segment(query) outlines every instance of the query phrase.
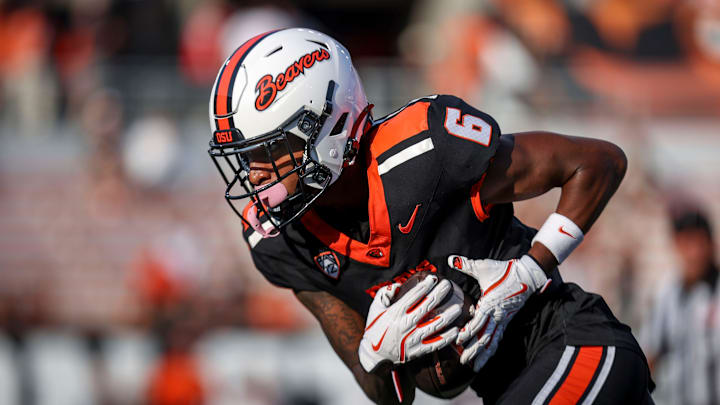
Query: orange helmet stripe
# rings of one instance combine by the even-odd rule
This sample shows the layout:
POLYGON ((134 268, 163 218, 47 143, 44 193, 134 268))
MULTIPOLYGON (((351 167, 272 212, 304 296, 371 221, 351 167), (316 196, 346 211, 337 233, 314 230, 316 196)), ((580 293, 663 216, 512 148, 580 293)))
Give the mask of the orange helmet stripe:
MULTIPOLYGON (((217 81, 215 91, 214 114, 217 118, 218 115, 226 115, 232 112, 232 90, 236 75, 244 59, 249 52, 260 40, 277 31, 273 30, 256 36, 247 41, 234 52, 223 66, 219 79, 217 81)), ((218 130, 224 130, 229 129, 233 126, 232 117, 215 119, 218 130)))

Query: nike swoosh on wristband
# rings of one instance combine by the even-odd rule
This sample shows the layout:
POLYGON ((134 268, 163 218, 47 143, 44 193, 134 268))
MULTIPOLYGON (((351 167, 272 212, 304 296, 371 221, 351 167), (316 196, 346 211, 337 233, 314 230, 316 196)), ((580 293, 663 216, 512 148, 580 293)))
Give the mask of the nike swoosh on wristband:
POLYGON ((415 221, 416 215, 421 204, 417 204, 407 224, 404 226, 398 223, 398 230, 402 233, 406 234, 410 233, 415 221))
POLYGON ((574 239, 578 239, 570 233, 564 230, 562 225, 558 229, 559 232, 569 236, 574 239))
POLYGON ((506 297, 505 300, 513 297, 523 293, 528 290, 527 284, 521 283, 522 287, 520 290, 506 297))
POLYGON ((373 349, 373 350, 377 352, 379 350, 382 343, 387 332, 389 328, 386 328, 383 334, 377 344, 378 345, 373 344, 371 345, 373 349))

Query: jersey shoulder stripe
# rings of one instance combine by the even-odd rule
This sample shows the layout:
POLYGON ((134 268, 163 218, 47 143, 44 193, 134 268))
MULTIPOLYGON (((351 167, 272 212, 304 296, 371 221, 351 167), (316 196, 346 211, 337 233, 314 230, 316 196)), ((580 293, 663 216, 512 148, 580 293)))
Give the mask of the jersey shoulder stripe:
POLYGON ((425 138, 403 149, 399 152, 390 156, 378 165, 378 172, 381 176, 387 173, 394 168, 411 159, 430 151, 434 149, 434 145, 431 138, 425 138))
POLYGON ((374 122, 374 128, 371 136, 370 151, 373 158, 376 158, 394 146, 403 141, 420 133, 429 129, 428 116, 428 109, 430 105, 430 100, 426 98, 415 100, 399 110, 380 120, 374 122))
POLYGON ((400 113, 405 109, 415 103, 422 101, 430 102, 432 100, 436 99, 439 95, 430 95, 428 96, 420 97, 410 101, 404 106, 385 116, 377 119, 373 121, 373 124, 376 125, 383 123, 383 122, 392 118, 396 115, 400 113))

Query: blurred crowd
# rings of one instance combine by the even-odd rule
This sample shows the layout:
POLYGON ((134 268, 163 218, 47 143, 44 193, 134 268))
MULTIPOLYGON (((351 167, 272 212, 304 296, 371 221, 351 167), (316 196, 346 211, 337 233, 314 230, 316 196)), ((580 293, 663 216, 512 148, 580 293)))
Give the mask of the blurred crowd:
POLYGON ((714 1, 642 0, 454 0, 446 2, 420 1, 413 13, 414 23, 404 31, 401 42, 405 60, 422 64, 428 87, 481 102, 499 98, 518 98, 538 108, 554 103, 546 97, 559 93, 573 100, 597 99, 617 111, 659 114, 718 114, 718 93, 720 89, 720 45, 718 38, 720 6, 714 1), (454 75, 445 74, 451 68, 454 75))
MULTIPOLYGON (((240 223, 223 201, 222 185, 205 153, 208 139, 207 99, 219 65, 238 45, 259 32, 291 26, 313 27, 336 37, 350 49, 377 115, 387 114, 413 98, 432 93, 453 93, 494 116, 505 132, 541 129, 612 140, 624 148, 631 162, 626 180, 593 230, 561 270, 564 277, 604 296, 620 319, 637 330, 652 330, 656 294, 688 268, 677 240, 679 208, 700 211, 710 230, 720 217, 719 159, 720 89, 720 4, 712 0, 455 0, 329 1, 153 0, 0 0, 0 404, 221 404, 243 395, 247 403, 332 403, 310 394, 291 395, 267 379, 220 395, 202 365, 201 349, 225 330, 248 334, 267 333, 289 340, 315 329, 314 322, 289 293, 272 287, 254 270, 240 232, 240 223), (83 398, 42 388, 54 375, 78 371, 41 366, 52 363, 53 346, 65 351, 70 340, 84 357, 92 393, 83 398), (110 376, 112 353, 123 356, 116 342, 135 342, 135 381, 122 390, 110 376)), ((532 226, 539 226, 557 202, 557 193, 517 204, 517 215, 532 226)), ((702 356, 720 358, 720 315, 700 315, 712 338, 702 356)), ((647 332, 646 346, 659 360, 669 349, 647 332)), ((664 403, 718 403, 720 393, 693 401, 675 398, 664 403)), ((710 299, 704 308, 720 308, 720 299, 710 299)), ((671 395, 661 389, 658 403, 671 395)), ((297 347, 284 341, 276 347, 297 347)))

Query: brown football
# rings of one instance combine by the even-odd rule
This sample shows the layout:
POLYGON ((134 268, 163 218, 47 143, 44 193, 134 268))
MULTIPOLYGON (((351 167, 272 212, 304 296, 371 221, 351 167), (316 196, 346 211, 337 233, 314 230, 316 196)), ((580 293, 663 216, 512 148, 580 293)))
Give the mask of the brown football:
MULTIPOLYGON (((440 350, 411 361, 406 364, 406 370, 414 379, 417 387, 427 394, 440 398, 453 398, 465 390, 471 383, 475 375, 470 365, 460 365, 460 350, 452 344, 440 350)), ((453 304, 462 302, 462 314, 445 329, 441 330, 438 334, 453 326, 462 327, 471 319, 470 308, 473 303, 471 298, 465 294, 457 284, 453 283, 453 289, 426 317, 431 317, 453 304)), ((396 301, 421 281, 429 274, 434 274, 440 278, 439 274, 428 271, 421 271, 413 275, 401 285, 393 298, 392 302, 396 301)))

